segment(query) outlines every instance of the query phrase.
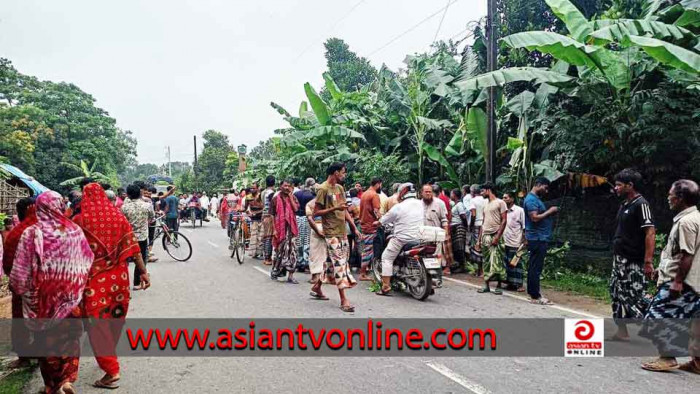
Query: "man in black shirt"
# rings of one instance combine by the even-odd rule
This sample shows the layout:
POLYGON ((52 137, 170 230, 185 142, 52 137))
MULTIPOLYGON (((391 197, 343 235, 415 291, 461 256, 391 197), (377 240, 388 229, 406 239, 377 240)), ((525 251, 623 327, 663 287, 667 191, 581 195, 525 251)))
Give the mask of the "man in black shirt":
MULTIPOLYGON (((642 178, 638 172, 626 168, 615 176, 615 192, 619 197, 624 198, 617 215, 616 221, 617 225, 613 241, 614 260, 610 284, 610 292, 612 301, 613 319, 635 319, 643 318, 645 309, 644 302, 644 294, 647 283, 646 279, 651 277, 654 271, 653 260, 655 241, 655 227, 649 204, 638 191, 642 178)), ((630 339, 625 322, 617 320, 618 330, 611 340, 626 341, 630 339)))

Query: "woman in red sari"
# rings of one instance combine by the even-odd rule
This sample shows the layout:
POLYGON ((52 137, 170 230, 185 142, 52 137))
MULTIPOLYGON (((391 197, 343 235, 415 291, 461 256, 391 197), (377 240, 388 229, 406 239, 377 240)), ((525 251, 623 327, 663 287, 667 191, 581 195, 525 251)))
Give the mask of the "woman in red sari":
POLYGON ((98 388, 117 388, 120 377, 119 363, 115 353, 116 346, 120 336, 130 299, 129 286, 128 261, 134 260, 142 273, 141 278, 146 287, 150 286, 149 278, 141 255, 139 246, 131 226, 125 217, 109 200, 101 186, 95 182, 84 187, 80 214, 74 217, 74 221, 83 229, 95 258, 89 273, 89 277, 83 299, 83 314, 84 318, 113 319, 98 321, 87 327, 89 337, 98 365, 106 374, 93 384, 98 388))
POLYGON ((26 228, 20 238, 16 251, 10 278, 10 287, 13 293, 21 297, 23 305, 23 317, 28 328, 33 331, 37 349, 45 348, 50 356, 39 358, 39 364, 47 393, 76 393, 72 384, 78 377, 80 337, 82 333, 82 325, 70 321, 80 317, 80 305, 94 256, 82 231, 77 225, 63 215, 63 205, 61 195, 52 191, 48 191, 39 195, 36 201, 36 223, 26 228))
MULTIPOLYGON (((4 273, 9 277, 11 272, 15 256, 20 239, 25 230, 37 223, 36 211, 33 198, 26 197, 20 200, 16 205, 19 222, 8 234, 4 239, 4 253, 2 257, 3 267, 4 273)), ((28 331, 21 326, 24 325, 22 307, 22 298, 16 294, 12 294, 12 323, 11 338, 12 346, 18 354, 18 359, 10 365, 11 368, 28 366, 30 359, 20 354, 21 350, 26 348, 30 342, 30 337, 28 331)))

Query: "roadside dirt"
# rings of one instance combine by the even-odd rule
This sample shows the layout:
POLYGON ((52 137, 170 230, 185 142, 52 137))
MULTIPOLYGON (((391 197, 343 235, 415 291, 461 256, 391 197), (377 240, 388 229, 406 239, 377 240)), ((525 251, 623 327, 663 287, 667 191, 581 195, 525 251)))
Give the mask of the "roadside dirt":
MULTIPOLYGON (((607 317, 611 314, 610 304, 587 296, 560 291, 555 290, 551 288, 543 287, 543 292, 547 298, 557 305, 592 314, 607 317)), ((449 278, 467 282, 474 285, 483 286, 483 280, 468 274, 454 274, 449 278)), ((519 293, 509 291, 508 293, 528 298, 527 292, 519 293)))

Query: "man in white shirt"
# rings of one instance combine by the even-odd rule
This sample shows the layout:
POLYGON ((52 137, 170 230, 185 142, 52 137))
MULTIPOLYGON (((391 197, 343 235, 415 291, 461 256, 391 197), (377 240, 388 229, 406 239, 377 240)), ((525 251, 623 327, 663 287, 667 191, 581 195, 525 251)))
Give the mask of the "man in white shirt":
POLYGON ((215 193, 211 199, 210 202, 210 212, 214 217, 218 216, 219 201, 218 194, 215 193))
POLYGON ((472 195, 468 209, 470 213, 470 224, 468 230, 471 235, 471 244, 470 254, 472 261, 477 264, 477 276, 479 277, 483 276, 483 259, 480 248, 480 242, 479 235, 484 219, 483 211, 487 201, 481 194, 481 187, 478 185, 472 185, 471 189, 472 195))
POLYGON ((390 281, 393 274, 393 263, 405 245, 410 242, 419 240, 419 228, 423 225, 424 219, 424 205, 422 201, 417 199, 414 187, 410 182, 400 185, 398 195, 400 203, 391 208, 379 221, 374 223, 377 228, 381 223, 382 227, 393 223, 393 235, 382 255, 382 286, 377 294, 382 295, 390 295, 391 289, 390 281))
POLYGON ((210 208, 210 200, 206 193, 204 192, 203 191, 200 201, 202 212, 203 217, 205 221, 208 221, 208 219, 210 208))
POLYGON ((523 281, 523 270, 521 258, 527 250, 527 242, 524 236, 525 222, 525 216, 524 209, 515 205, 514 194, 509 192, 503 194, 503 200, 507 206, 507 224, 503 236, 505 243, 505 262, 508 289, 515 290, 518 292, 524 292, 523 281), (515 263, 514 267, 511 263, 515 263))

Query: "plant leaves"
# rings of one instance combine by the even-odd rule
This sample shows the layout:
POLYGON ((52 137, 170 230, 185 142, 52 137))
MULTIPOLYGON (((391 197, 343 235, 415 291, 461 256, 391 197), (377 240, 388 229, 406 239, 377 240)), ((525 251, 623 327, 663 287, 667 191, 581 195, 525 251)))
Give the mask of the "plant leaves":
POLYGON ((300 105, 299 112, 299 117, 302 118, 303 118, 308 111, 308 105, 306 101, 302 101, 300 105))
POLYGON ((270 104, 279 114, 284 116, 287 117, 291 117, 291 116, 287 110, 286 110, 282 107, 274 102, 271 102, 270 104))
POLYGON ((618 20, 599 20, 592 23, 596 30, 590 36, 589 43, 597 45, 605 45, 611 42, 623 42, 629 35, 642 36, 650 36, 654 38, 680 43, 687 42, 691 42, 696 37, 692 32, 682 27, 657 21, 641 20, 622 19, 618 20))
POLYGON ((451 164, 447 160, 439 151, 436 147, 433 146, 426 142, 423 142, 421 146, 431 160, 436 162, 443 166, 447 171, 450 177, 453 181, 458 182, 459 178, 451 164))
POLYGON ((584 42, 593 30, 588 21, 580 10, 568 0, 545 0, 546 3, 552 11, 566 26, 572 37, 580 42, 584 42))
POLYGON ((525 82, 534 81, 537 83, 560 83, 569 82, 575 78, 562 74, 553 72, 546 69, 529 67, 518 67, 516 68, 507 68, 483 74, 474 78, 458 82, 455 85, 464 92, 469 91, 478 90, 494 86, 502 87, 508 83, 517 82, 525 82))
POLYGON ((629 36, 628 39, 631 44, 638 46, 642 49, 649 55, 663 64, 692 73, 700 73, 700 55, 679 46, 672 44, 653 38, 637 36, 629 36))
POLYGON ((535 98, 535 94, 526 90, 508 100, 506 104, 506 108, 515 115, 520 118, 530 109, 533 103, 535 98))
POLYGON ((331 95, 331 97, 335 100, 339 100, 342 96, 342 92, 341 94, 340 90, 337 85, 328 72, 323 73, 326 89, 331 95))
POLYGON ((502 39, 504 43, 512 48, 524 48, 530 51, 536 50, 553 56, 557 59, 562 60, 572 65, 581 66, 597 67, 596 63, 590 58, 590 54, 601 49, 596 47, 586 45, 569 37, 557 33, 544 31, 533 31, 529 32, 523 32, 510 35, 502 39))
POLYGON ((324 126, 328 125, 330 123, 331 119, 327 105, 309 83, 305 83, 304 88, 308 99, 313 111, 321 125, 324 126))

